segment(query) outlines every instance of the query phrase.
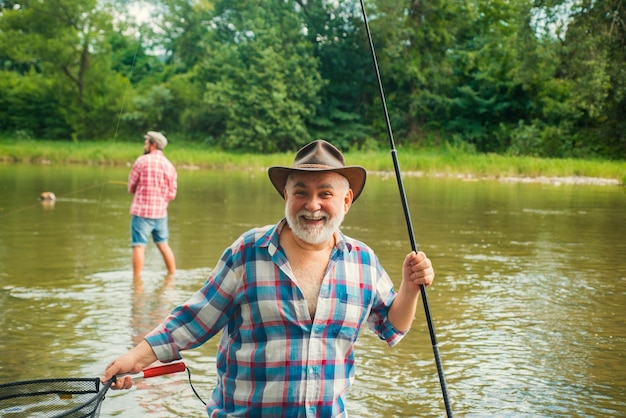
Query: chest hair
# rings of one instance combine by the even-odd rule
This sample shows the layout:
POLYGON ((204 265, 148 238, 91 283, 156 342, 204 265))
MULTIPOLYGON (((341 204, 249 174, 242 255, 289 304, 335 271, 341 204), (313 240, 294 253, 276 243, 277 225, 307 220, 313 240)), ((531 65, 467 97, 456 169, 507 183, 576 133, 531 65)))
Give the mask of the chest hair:
POLYGON ((311 249, 303 248, 294 241, 290 231, 288 229, 285 234, 281 234, 281 243, 285 252, 293 273, 304 296, 311 318, 314 318, 316 310, 320 290, 329 261, 334 244, 334 240, 322 249, 311 249))

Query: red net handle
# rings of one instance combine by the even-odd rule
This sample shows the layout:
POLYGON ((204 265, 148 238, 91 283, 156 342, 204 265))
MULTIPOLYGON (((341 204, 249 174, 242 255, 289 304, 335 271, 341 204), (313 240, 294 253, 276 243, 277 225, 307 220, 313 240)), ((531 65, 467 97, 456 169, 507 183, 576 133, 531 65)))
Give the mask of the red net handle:
POLYGON ((169 364, 148 368, 143 370, 143 377, 146 378, 154 377, 172 373, 181 372, 186 370, 186 366, 184 362, 179 362, 175 363, 169 364))

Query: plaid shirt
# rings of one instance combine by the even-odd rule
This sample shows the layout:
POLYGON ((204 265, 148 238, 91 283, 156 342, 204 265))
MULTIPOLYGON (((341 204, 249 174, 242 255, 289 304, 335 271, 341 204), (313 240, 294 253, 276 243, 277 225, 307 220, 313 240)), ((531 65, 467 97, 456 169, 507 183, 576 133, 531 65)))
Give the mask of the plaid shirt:
POLYGON ((150 153, 138 157, 133 166, 129 175, 128 186, 128 191, 134 195, 130 210, 130 214, 146 218, 157 219, 167 217, 167 210, 168 202, 176 197, 177 189, 177 173, 175 168, 165 156, 161 150, 155 150, 150 153))
POLYGON ((231 414, 239 416, 324 417, 345 416, 345 394, 355 377, 355 358, 354 347, 359 330, 365 323, 390 346, 394 346, 405 334, 393 328, 387 317, 389 308, 396 295, 391 281, 373 251, 365 245, 338 232, 336 240, 320 291, 315 317, 311 319, 306 303, 279 242, 279 234, 285 223, 284 218, 279 224, 249 231, 241 236, 223 254, 202 288, 185 303, 173 310, 169 317, 145 337, 160 360, 166 362, 181 358, 180 351, 197 347, 222 331, 216 359, 218 382, 207 407, 208 416, 221 417, 231 414))

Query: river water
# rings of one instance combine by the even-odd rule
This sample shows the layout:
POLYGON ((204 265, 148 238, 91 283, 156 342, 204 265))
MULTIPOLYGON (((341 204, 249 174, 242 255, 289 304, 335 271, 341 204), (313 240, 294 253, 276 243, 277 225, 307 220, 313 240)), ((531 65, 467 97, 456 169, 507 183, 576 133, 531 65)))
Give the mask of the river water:
MULTIPOLYGON (((451 406, 456 417, 626 417, 626 194, 623 187, 529 184, 408 177, 404 179, 417 245, 432 258, 438 276, 428 296, 451 406)), ((152 243, 147 249, 144 276, 139 283, 132 280, 128 209, 132 197, 125 192, 128 167, 107 167, 0 164, 0 354, 0 383, 43 378, 99 376, 107 363, 133 346, 174 307, 201 285, 225 247, 249 228, 276 222, 283 214, 283 204, 264 172, 179 170, 179 196, 170 206, 171 243, 179 269, 175 277, 167 277, 160 255, 152 243), (57 200, 53 206, 44 206, 36 199, 42 191, 56 192, 57 200)), ((351 417, 445 417, 444 403, 424 313, 421 303, 412 332, 392 350, 365 329, 358 340, 358 377, 347 398, 351 417)), ((395 179, 371 175, 361 198, 346 217, 343 232, 371 244, 397 284, 401 263, 410 246, 395 179)), ((204 417, 203 406, 191 390, 186 373, 142 380, 130 391, 109 392, 102 408, 102 417, 204 417)), ((194 388, 207 400, 214 383, 215 340, 184 354, 194 388)))

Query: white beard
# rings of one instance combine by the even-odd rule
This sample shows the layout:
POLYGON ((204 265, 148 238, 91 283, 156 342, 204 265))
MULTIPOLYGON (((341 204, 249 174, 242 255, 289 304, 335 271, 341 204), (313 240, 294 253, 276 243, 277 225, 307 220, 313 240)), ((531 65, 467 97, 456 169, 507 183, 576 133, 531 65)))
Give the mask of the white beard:
POLYGON ((318 211, 313 213, 306 210, 302 210, 291 216, 286 206, 285 211, 285 215, 288 225, 296 236, 305 242, 311 244, 318 244, 323 243, 330 239, 339 228, 344 219, 345 213, 340 213, 332 219, 325 211, 318 211), (326 221, 325 224, 320 226, 313 226, 300 223, 300 216, 308 218, 320 219, 325 217, 326 221))

